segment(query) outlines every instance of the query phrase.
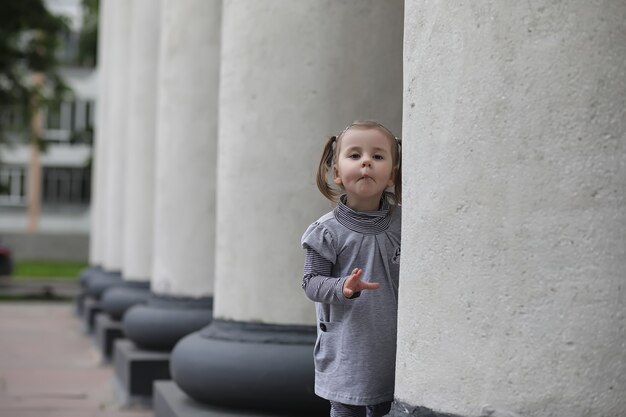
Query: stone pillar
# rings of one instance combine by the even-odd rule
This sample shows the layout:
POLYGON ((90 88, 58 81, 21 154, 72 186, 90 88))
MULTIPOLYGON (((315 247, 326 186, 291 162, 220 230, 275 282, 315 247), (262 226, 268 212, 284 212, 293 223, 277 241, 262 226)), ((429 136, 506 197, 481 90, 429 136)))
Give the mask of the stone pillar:
POLYGON ((98 81, 96 107, 96 119, 92 152, 92 172, 90 224, 90 234, 89 265, 98 269, 103 265, 104 227, 104 211, 103 207, 104 201, 104 194, 106 187, 106 154, 107 120, 107 100, 108 96, 107 73, 107 66, 111 52, 109 49, 111 36, 109 27, 112 23, 110 13, 110 1, 102 0, 99 5, 97 76, 98 81))
POLYGON ((129 47, 131 2, 113 2, 111 6, 113 16, 111 30, 112 50, 108 83, 110 90, 109 96, 110 104, 107 113, 107 170, 107 175, 105 197, 103 204, 107 236, 104 242, 104 251, 103 266, 110 271, 121 272, 123 263, 124 198, 125 176, 125 161, 126 157, 125 144, 127 136, 129 72, 129 47))
POLYGON ((626 411, 625 297, 626 255, 626 60, 626 3, 617 1, 598 3, 576 0, 565 3, 545 1, 502 4, 443 4, 410 0, 406 2, 405 40, 404 199, 396 395, 392 416, 450 415, 469 416, 622 416, 626 411))
POLYGON ((127 127, 125 143, 124 219, 123 242, 124 257, 123 262, 124 285, 114 287, 106 291, 102 297, 102 308, 108 315, 99 316, 97 326, 101 350, 106 358, 112 355, 112 342, 123 335, 121 320, 127 309, 136 304, 148 302, 152 261, 154 186, 154 164, 155 154, 158 51, 160 12, 159 2, 152 0, 132 0, 131 5, 129 71, 127 127))
MULTIPOLYGON (((198 401, 213 405, 295 413, 325 412, 328 403, 313 395, 313 348, 316 337, 314 304, 306 299, 301 288, 304 253, 299 244, 305 228, 332 207, 315 188, 315 172, 326 138, 339 132, 354 119, 374 118, 397 130, 401 123, 402 59, 402 28, 403 10, 401 1, 289 2, 267 1, 242 1, 225 2, 223 12, 218 171, 215 320, 210 326, 183 339, 172 352, 173 379, 183 391, 198 401)), ((156 415, 168 398, 157 398, 156 415)))
POLYGON ((129 21, 130 15, 130 2, 104 2, 103 10, 109 19, 110 23, 106 24, 105 35, 111 38, 104 43, 111 43, 104 53, 109 60, 106 64, 106 85, 108 89, 105 100, 104 119, 106 139, 104 162, 104 186, 99 204, 102 210, 101 220, 103 225, 104 236, 101 243, 103 271, 88 280, 85 287, 85 312, 83 316, 85 330, 90 333, 94 330, 95 318, 96 314, 101 311, 100 297, 109 287, 122 284, 121 273, 123 258, 123 224, 124 172, 125 156, 124 147, 126 135, 128 72, 128 39, 130 31, 129 21))
POLYGON ((154 192, 154 170, 157 121, 156 117, 158 84, 157 80, 160 15, 160 0, 133 0, 132 4, 130 45, 129 104, 127 123, 125 191, 124 208, 125 220, 123 248, 124 252, 123 270, 125 279, 134 282, 150 282, 152 262, 154 192))
MULTIPOLYGON (((169 352, 180 338, 207 325, 212 317, 214 252, 215 194, 219 57, 220 1, 195 0, 183 2, 164 0, 161 7, 161 30, 159 56, 154 222, 151 288, 152 295, 147 305, 134 306, 126 312, 123 321, 124 333, 133 344, 119 344, 121 356, 115 355, 116 374, 128 377, 125 386, 130 390, 134 376, 145 378, 140 368, 133 372, 132 363, 138 355, 152 361, 154 351, 169 352)), ((169 355, 164 355, 159 358, 160 379, 169 375, 169 355)), ((152 380, 145 380, 143 392, 129 392, 133 395, 150 395, 152 391, 152 380)))
POLYGON ((111 30, 110 1, 102 0, 99 5, 99 28, 97 65, 98 95, 96 103, 96 122, 94 131, 95 135, 92 149, 92 178, 91 191, 89 267, 81 272, 79 278, 80 290, 75 301, 76 312, 80 317, 83 313, 84 301, 86 295, 86 288, 92 277, 99 275, 103 272, 104 239, 106 235, 106 230, 104 224, 104 206, 106 188, 107 120, 107 100, 108 96, 107 73, 107 65, 109 61, 111 52, 110 47, 111 30))

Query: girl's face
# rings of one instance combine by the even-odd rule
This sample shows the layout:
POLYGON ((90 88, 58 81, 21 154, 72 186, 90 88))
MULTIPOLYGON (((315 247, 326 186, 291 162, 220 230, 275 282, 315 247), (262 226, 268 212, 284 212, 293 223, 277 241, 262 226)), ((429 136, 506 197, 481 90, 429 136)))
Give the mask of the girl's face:
POLYGON ((359 210, 376 210, 385 189, 394 185, 393 178, 392 144, 390 138, 377 128, 364 128, 352 127, 342 135, 339 145, 339 150, 334 168, 334 183, 344 186, 348 199, 348 207, 359 210))

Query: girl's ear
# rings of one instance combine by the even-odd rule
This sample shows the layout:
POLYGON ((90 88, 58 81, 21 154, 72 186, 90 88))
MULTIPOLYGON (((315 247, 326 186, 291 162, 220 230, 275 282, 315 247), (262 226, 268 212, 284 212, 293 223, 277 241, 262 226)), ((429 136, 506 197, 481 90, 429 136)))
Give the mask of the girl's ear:
POLYGON ((342 181, 339 175, 338 169, 337 168, 335 163, 333 166, 333 169, 334 183, 338 185, 342 185, 342 181))
POLYGON ((396 173, 396 169, 394 168, 392 171, 391 175, 387 183, 387 187, 393 187, 395 184, 396 173))

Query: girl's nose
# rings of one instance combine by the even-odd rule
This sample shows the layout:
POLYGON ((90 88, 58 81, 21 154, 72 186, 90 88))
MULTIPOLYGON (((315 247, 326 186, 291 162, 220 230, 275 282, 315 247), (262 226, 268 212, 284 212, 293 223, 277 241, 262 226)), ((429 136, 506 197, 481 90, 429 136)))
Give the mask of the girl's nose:
POLYGON ((364 167, 368 166, 366 167, 371 167, 371 159, 367 158, 364 158, 362 161, 362 166, 364 167))

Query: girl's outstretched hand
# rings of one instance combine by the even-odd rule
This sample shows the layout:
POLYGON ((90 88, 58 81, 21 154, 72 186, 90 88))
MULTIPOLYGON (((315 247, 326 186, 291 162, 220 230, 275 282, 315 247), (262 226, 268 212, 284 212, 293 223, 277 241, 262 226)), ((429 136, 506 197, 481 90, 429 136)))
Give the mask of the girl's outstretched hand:
POLYGON ((356 267, 352 272, 350 276, 345 280, 343 288, 343 295, 347 298, 351 298, 354 294, 366 289, 370 290, 379 288, 380 284, 378 283, 372 283, 363 281, 359 278, 362 276, 362 269, 356 267))

